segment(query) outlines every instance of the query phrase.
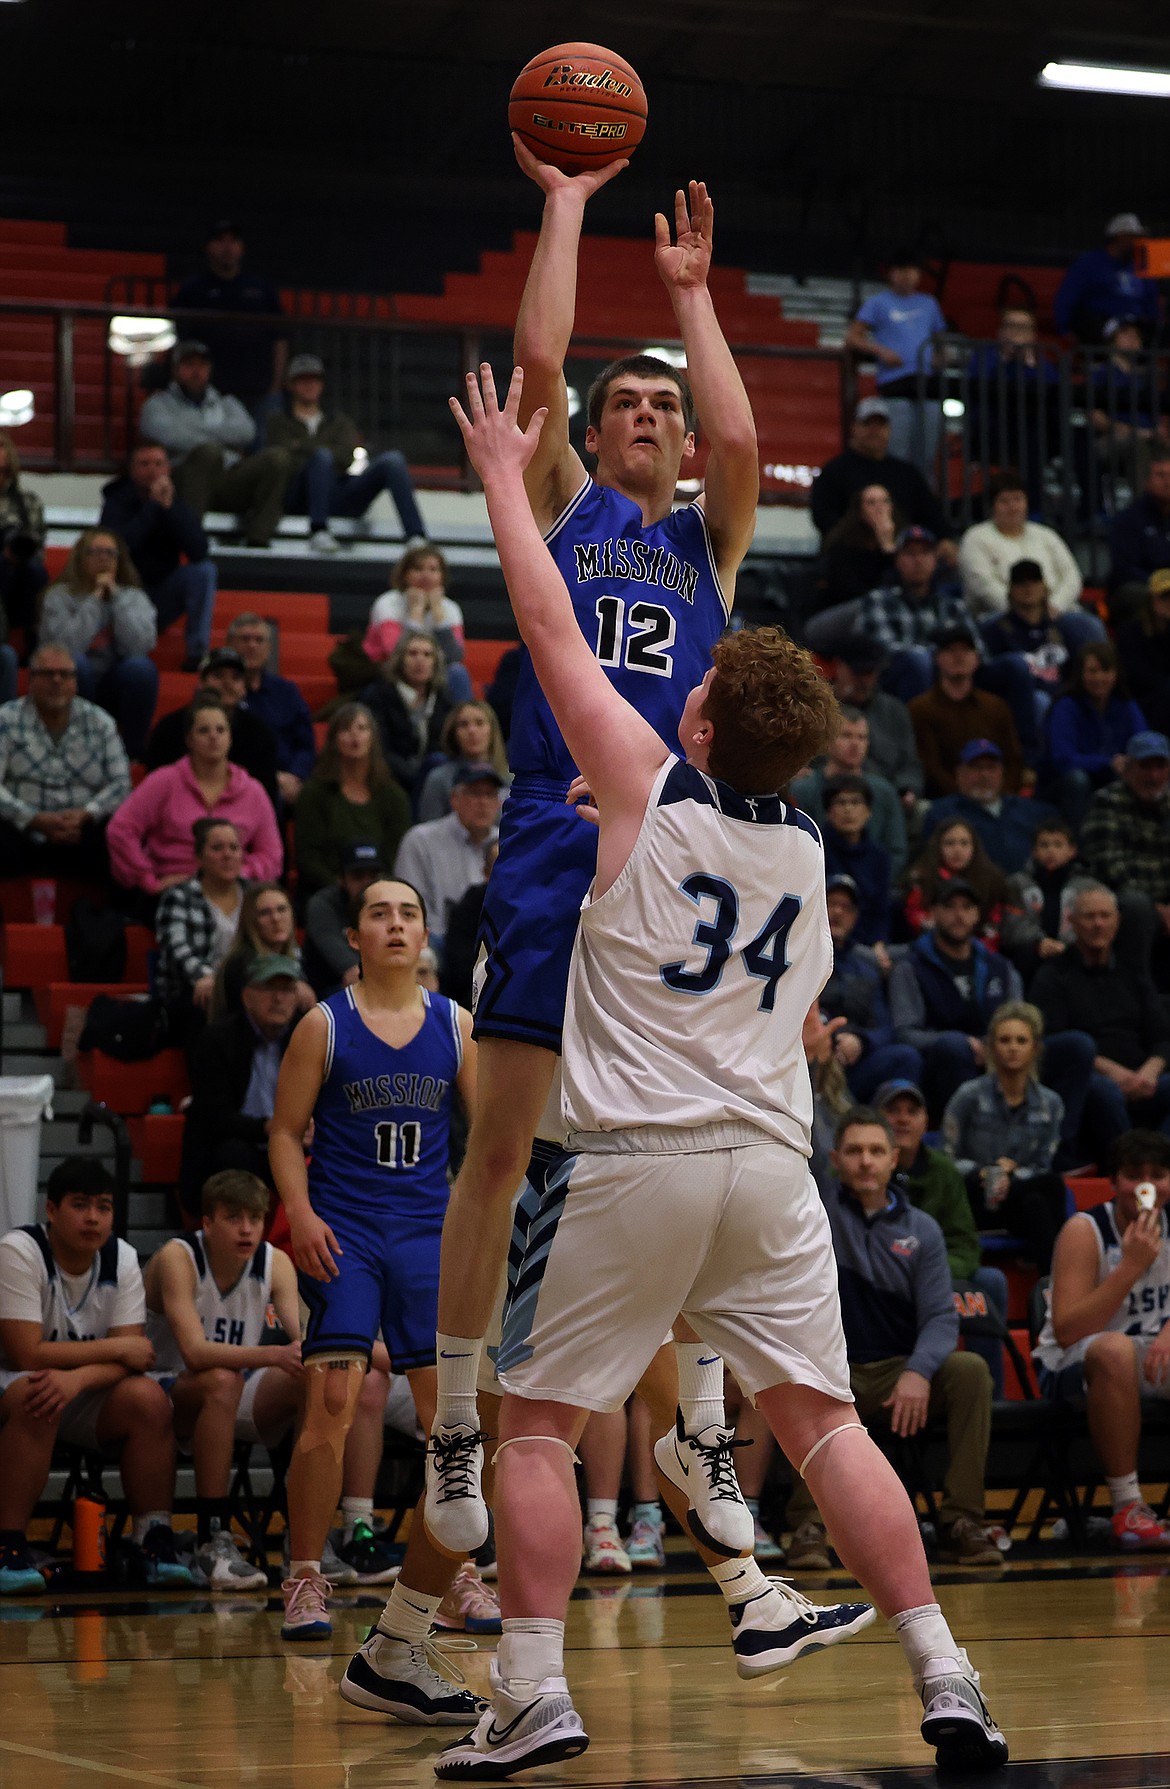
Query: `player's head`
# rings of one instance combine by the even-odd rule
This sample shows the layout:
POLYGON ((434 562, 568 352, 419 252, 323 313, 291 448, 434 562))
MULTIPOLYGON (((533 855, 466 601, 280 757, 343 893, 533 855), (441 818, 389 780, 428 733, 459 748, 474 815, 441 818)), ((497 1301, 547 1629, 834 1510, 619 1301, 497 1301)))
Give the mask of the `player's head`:
POLYGON ((687 699, 677 735, 689 761, 746 795, 770 795, 786 787, 801 768, 826 750, 840 723, 836 697, 809 653, 798 646, 778 627, 769 626, 725 634, 712 649, 713 668, 687 699))
POLYGON ((1130 1222, 1138 1211, 1137 1188, 1145 1183, 1154 1185, 1157 1209, 1163 1209, 1170 1201, 1170 1138, 1158 1132, 1142 1129, 1134 1129, 1122 1134, 1114 1145, 1112 1155, 1112 1179, 1117 1203, 1130 1222))
POLYGON ((100 1161, 91 1157, 71 1156, 58 1163, 50 1173, 46 1187, 47 1225, 54 1242, 72 1256, 95 1255, 112 1234, 114 1219, 114 1184, 108 1171, 100 1161))
POLYGON ((429 941, 425 899, 413 885, 400 879, 383 877, 373 881, 351 900, 348 939, 351 947, 359 953, 363 974, 373 969, 402 969, 416 973, 420 954, 429 941))
POLYGON ((261 1242, 270 1202, 269 1190, 258 1177, 246 1171, 228 1169, 214 1174, 204 1183, 201 1196, 202 1228, 210 1246, 220 1255, 244 1260, 251 1257, 261 1242))
POLYGON ((694 457, 696 414, 689 383, 679 370, 649 354, 626 356, 607 365, 591 386, 587 402, 586 450, 597 455, 599 477, 630 491, 675 486, 683 464, 694 457))

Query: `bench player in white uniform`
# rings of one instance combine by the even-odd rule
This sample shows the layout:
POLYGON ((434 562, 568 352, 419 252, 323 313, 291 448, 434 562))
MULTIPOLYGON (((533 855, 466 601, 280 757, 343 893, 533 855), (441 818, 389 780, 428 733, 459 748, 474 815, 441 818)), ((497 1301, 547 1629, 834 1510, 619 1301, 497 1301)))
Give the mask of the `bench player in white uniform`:
POLYGON ((1036 1349, 1042 1389, 1048 1397, 1086 1399, 1089 1429, 1112 1496, 1114 1541, 1125 1550, 1170 1551, 1170 1524, 1159 1519, 1143 1500, 1137 1474, 1142 1398, 1170 1396, 1170 1139, 1158 1132, 1135 1130, 1121 1136, 1114 1147, 1113 1199, 1070 1217, 1060 1232, 1054 1254, 1049 1312, 1036 1349))
MULTIPOLYGON (((853 1410, 829 1225, 808 1167, 812 1102, 801 1025, 831 971, 821 839, 815 825, 773 793, 833 737, 837 706, 810 658, 775 628, 724 637, 713 650, 714 666, 688 699, 678 731, 685 764, 611 687, 575 625, 566 590, 532 520, 520 476, 539 439, 540 412, 523 435, 516 424, 523 374, 517 369, 501 413, 488 367, 467 389, 473 422, 452 402, 482 483, 514 611, 553 710, 600 810, 597 868, 574 947, 565 1030, 563 1116, 571 1158, 548 1185, 546 1214, 531 1234, 522 1273, 527 1289, 510 1300, 497 1366, 505 1390, 495 1496, 503 1634, 492 1672, 493 1702, 472 1734, 439 1757, 439 1777, 485 1781, 580 1753, 589 1743, 563 1678, 564 1617, 577 1570, 579 1539, 573 1448, 589 1409, 613 1409, 628 1396, 677 1310, 725 1359, 814 1493, 846 1568, 866 1584, 898 1633, 924 1701, 923 1734, 943 1762, 1003 1763, 1008 1751, 933 1595, 916 1518, 904 1488, 853 1410), (650 1220, 670 1241, 648 1272, 637 1244, 650 1220)), ((752 1560, 719 1568, 748 1580, 738 1627, 750 1627, 754 1601, 789 1594, 795 1626, 804 1601, 765 1581, 752 1560)), ((831 1627, 813 1614, 821 1644, 855 1631, 873 1611, 858 1609, 854 1620, 831 1627)))

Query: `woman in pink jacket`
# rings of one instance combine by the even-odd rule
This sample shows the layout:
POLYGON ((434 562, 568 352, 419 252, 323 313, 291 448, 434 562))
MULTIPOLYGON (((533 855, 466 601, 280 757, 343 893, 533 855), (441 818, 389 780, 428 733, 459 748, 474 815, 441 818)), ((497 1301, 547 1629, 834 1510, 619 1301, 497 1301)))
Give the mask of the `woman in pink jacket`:
POLYGON ((261 784, 228 759, 231 738, 229 717, 216 696, 200 694, 189 708, 185 733, 187 756, 149 774, 115 813, 108 826, 107 841, 112 868, 118 883, 154 898, 197 873, 192 825, 212 815, 235 825, 242 848, 241 875, 248 880, 275 880, 283 867, 283 850, 273 807, 261 784))

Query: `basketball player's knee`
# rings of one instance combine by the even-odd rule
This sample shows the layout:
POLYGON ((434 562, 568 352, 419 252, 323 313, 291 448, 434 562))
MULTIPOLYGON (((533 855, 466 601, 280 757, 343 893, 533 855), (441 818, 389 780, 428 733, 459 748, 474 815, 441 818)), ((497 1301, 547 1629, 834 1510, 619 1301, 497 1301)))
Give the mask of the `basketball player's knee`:
POLYGON ((299 1443, 306 1452, 325 1447, 332 1451, 337 1465, 342 1463, 346 1441, 361 1395, 365 1373, 365 1362, 357 1357, 341 1359, 314 1359, 306 1367, 306 1391, 304 1416, 299 1443))
POLYGON ((1138 1355, 1134 1339, 1120 1332, 1106 1331, 1094 1337, 1085 1352, 1085 1373, 1091 1389, 1094 1383, 1106 1382, 1113 1388, 1137 1382, 1138 1368, 1138 1355))
POLYGON ((197 1387, 204 1406, 212 1405, 221 1410, 235 1412, 243 1392, 244 1380, 242 1374, 229 1368, 210 1368, 196 1376, 197 1387))
POLYGON ((173 1437, 173 1409, 169 1397, 158 1382, 142 1375, 122 1380, 118 1387, 122 1418, 128 1428, 157 1432, 162 1431, 173 1437))

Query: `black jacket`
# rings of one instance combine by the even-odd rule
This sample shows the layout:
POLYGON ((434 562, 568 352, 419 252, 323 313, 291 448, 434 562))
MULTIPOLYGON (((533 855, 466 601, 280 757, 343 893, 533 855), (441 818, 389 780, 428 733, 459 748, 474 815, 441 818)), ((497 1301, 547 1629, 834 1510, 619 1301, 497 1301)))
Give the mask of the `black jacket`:
POLYGON ((113 530, 123 538, 147 591, 160 584, 178 567, 183 557, 193 563, 206 559, 208 551, 207 537, 194 511, 176 497, 168 508, 141 494, 127 475, 105 484, 99 526, 113 530))
POLYGON ((413 786, 426 757, 441 752, 440 737, 443 724, 452 707, 450 700, 442 691, 438 691, 428 725, 425 747, 421 749, 415 726, 396 686, 381 677, 361 690, 359 699, 369 707, 379 728, 384 754, 394 777, 409 791, 413 786))
POLYGON ((198 1210, 201 1188, 210 1171, 216 1150, 226 1141, 236 1139, 262 1150, 268 1142, 264 1119, 244 1115, 240 1109, 247 1094, 258 1037, 246 1014, 241 1011, 205 1027, 192 1048, 190 1063, 191 1103, 186 1112, 180 1181, 183 1207, 198 1210))
MULTIPOLYGON (((282 812, 277 782, 277 741, 270 727, 240 706, 230 717, 232 741, 228 758, 258 781, 268 795, 279 818, 282 812)), ((184 732, 186 709, 179 709, 163 716, 151 731, 146 746, 146 766, 149 771, 180 761, 186 750, 184 732)))
POLYGON ((1143 493, 1132 505, 1116 514, 1109 528, 1110 569, 1106 587, 1111 593, 1126 583, 1146 583, 1152 571, 1170 566, 1170 518, 1148 493, 1143 493))
POLYGON ((1154 1055, 1170 1062, 1170 1044, 1166 1011, 1149 976, 1136 972, 1113 957, 1101 968, 1088 965, 1078 949, 1071 945, 1062 955, 1045 963, 1032 981, 1029 998, 1040 1009, 1049 1035, 1070 1030, 1082 1030, 1092 1036, 1098 1053, 1133 1071, 1154 1055))
POLYGON ((886 487, 905 523, 926 527, 942 539, 952 534, 938 498, 913 463, 890 455, 878 461, 847 447, 842 453, 826 462, 811 487, 810 508, 814 524, 823 537, 844 517, 851 497, 871 483, 886 487))

